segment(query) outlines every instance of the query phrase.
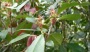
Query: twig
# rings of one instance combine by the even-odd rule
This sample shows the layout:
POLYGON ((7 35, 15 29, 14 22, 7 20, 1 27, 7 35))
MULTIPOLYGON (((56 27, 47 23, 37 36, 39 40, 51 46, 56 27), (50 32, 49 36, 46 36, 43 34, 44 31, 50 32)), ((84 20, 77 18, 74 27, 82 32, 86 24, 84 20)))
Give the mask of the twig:
POLYGON ((52 23, 49 27, 48 33, 46 33, 45 38, 45 42, 46 40, 49 36, 52 29, 52 23))
POLYGON ((62 21, 62 33, 64 37, 63 40, 64 43, 66 39, 66 37, 65 26, 65 21, 62 21))
POLYGON ((49 36, 52 28, 52 23, 49 28, 48 34, 49 36))
POLYGON ((11 34, 12 36, 12 22, 11 11, 9 11, 9 16, 10 14, 9 18, 10 16, 10 22, 11 34))

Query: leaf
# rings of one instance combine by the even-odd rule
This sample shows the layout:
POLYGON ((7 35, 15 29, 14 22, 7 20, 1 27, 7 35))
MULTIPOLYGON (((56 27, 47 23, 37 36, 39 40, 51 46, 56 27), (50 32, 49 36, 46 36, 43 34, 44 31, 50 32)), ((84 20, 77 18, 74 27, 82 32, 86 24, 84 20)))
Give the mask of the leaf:
POLYGON ((18 18, 25 18, 29 15, 25 14, 21 15, 23 14, 21 14, 19 14, 15 17, 18 18))
POLYGON ((8 7, 8 8, 12 9, 16 9, 15 8, 18 4, 19 3, 14 3, 13 6, 8 7))
POLYGON ((43 35, 39 35, 32 43, 26 50, 25 52, 44 52, 44 48, 45 44, 44 36, 43 35))
POLYGON ((30 12, 33 14, 35 14, 36 10, 36 8, 34 7, 30 9, 30 12))
POLYGON ((85 49, 77 44, 75 43, 69 43, 67 47, 72 51, 70 52, 85 52, 85 49))
POLYGON ((1 0, 4 2, 12 2, 12 0, 1 0))
POLYGON ((54 45, 53 41, 48 41, 47 43, 46 41, 46 46, 53 47, 54 47, 54 45))
POLYGON ((22 29, 26 29, 31 28, 32 24, 30 23, 26 23, 28 22, 24 21, 18 25, 16 29, 17 30, 22 29))
POLYGON ((41 30, 29 29, 18 29, 20 30, 31 31, 39 31, 41 30))
POLYGON ((51 40, 53 41, 55 45, 61 45, 63 38, 63 36, 59 33, 53 33, 49 36, 48 41, 51 40))
POLYGON ((29 34, 26 34, 18 36, 10 41, 6 46, 16 42, 29 36, 31 35, 29 34))
POLYGON ((5 39, 8 43, 11 39, 12 41, 12 36, 9 34, 8 33, 5 39))
MULTIPOLYGON (((19 32, 19 30, 24 30, 22 29, 26 30, 24 29, 30 29, 32 27, 32 23, 28 23, 25 21, 21 22, 16 28, 16 30, 13 36, 13 38, 15 38, 19 32)), ((25 30, 25 32, 26 32, 26 31, 25 30)), ((29 30, 29 32, 30 32, 30 31, 29 30)))
POLYGON ((29 11, 31 6, 29 5, 31 4, 27 3, 24 8, 26 10, 24 11, 29 11))
POLYGON ((36 18, 27 18, 25 19, 29 22, 35 23, 36 22, 36 18))
POLYGON ((5 39, 8 33, 8 30, 2 30, 0 33, 0 37, 3 39, 5 39))
POLYGON ((41 3, 51 3, 55 1, 53 0, 38 0, 40 4, 41 3))
POLYGON ((64 44, 62 46, 61 44, 58 52, 67 52, 67 50, 64 44))
POLYGON ((43 33, 46 33, 47 31, 48 30, 44 28, 42 29, 43 33))
POLYGON ((58 7, 58 11, 59 15, 60 13, 68 8, 79 5, 80 6, 86 6, 90 5, 90 3, 88 2, 79 3, 77 2, 73 2, 71 3, 62 3, 61 7, 59 9, 58 7))
POLYGON ((60 16, 60 20, 76 20, 80 19, 81 15, 80 17, 80 14, 69 14, 65 15, 64 14, 61 18, 60 16))
POLYGON ((16 11, 19 12, 22 7, 28 2, 30 1, 28 0, 25 1, 20 5, 17 7, 16 6, 16 11))
POLYGON ((2 39, 0 36, 0 41, 1 43, 2 39))

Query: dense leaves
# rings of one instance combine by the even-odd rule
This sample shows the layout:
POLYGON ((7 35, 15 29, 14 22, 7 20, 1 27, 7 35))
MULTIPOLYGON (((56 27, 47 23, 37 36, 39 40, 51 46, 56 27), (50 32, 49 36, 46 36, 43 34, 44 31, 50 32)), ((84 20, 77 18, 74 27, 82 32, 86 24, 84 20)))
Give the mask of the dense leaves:
POLYGON ((68 43, 68 48, 69 48, 71 52, 85 52, 85 49, 77 44, 75 43, 70 43, 69 45, 68 43))
POLYGON ((90 52, 90 1, 88 0, 0 0, 0 52, 90 52))

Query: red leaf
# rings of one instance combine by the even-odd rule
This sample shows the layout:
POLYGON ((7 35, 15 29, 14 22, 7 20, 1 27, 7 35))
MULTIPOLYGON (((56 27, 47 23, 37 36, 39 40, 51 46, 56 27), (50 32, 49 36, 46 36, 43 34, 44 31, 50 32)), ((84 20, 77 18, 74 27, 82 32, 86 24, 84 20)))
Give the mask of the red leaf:
POLYGON ((36 29, 38 25, 37 24, 33 24, 32 27, 32 29, 36 29))
POLYGON ((19 35, 25 32, 25 30, 21 30, 18 32, 18 36, 19 35))
POLYGON ((31 43, 35 40, 37 36, 35 35, 31 36, 30 36, 27 41, 27 47, 31 45, 31 43))
POLYGON ((25 11, 27 11, 27 13, 30 9, 30 4, 29 3, 24 6, 25 11))
POLYGON ((33 15, 36 11, 36 8, 32 8, 29 10, 33 15))

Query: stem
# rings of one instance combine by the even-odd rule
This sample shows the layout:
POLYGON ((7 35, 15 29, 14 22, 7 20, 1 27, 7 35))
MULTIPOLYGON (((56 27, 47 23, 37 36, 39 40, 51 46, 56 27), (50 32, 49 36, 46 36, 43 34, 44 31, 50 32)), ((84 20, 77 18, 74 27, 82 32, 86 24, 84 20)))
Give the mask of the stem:
POLYGON ((62 21, 62 33, 64 37, 63 39, 63 43, 67 42, 66 41, 66 36, 65 25, 65 21, 62 21))
POLYGON ((12 36, 12 22, 11 11, 9 11, 9 16, 10 14, 9 18, 10 16, 10 22, 11 34, 12 36))
POLYGON ((62 29, 63 39, 62 44, 65 48, 67 51, 68 52, 67 44, 66 37, 66 29, 65 24, 66 26, 65 21, 62 21, 62 27, 61 25, 62 29))
POLYGON ((49 36, 52 28, 52 23, 49 28, 48 34, 49 36))
POLYGON ((52 23, 49 27, 49 30, 47 34, 46 32, 45 38, 45 42, 49 36, 52 29, 52 23))

